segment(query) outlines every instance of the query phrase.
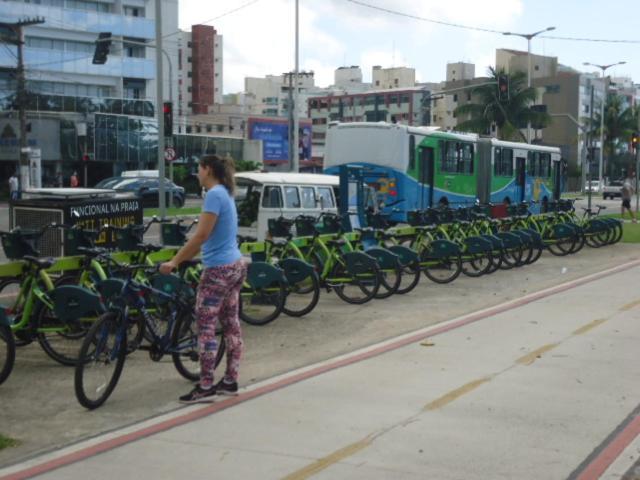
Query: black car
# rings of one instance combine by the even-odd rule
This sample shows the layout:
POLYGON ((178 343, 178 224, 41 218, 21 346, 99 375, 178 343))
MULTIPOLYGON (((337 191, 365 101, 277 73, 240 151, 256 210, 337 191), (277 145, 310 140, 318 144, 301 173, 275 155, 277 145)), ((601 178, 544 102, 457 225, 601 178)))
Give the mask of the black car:
MULTIPOLYGON (((138 195, 142 200, 143 207, 159 207, 159 197, 158 193, 159 187, 159 179, 151 177, 121 177, 120 181, 106 187, 122 192, 132 192, 138 195)), ((166 205, 169 205, 170 196, 173 196, 173 205, 176 207, 183 207, 185 200, 185 188, 176 185, 168 179, 165 178, 166 205)))

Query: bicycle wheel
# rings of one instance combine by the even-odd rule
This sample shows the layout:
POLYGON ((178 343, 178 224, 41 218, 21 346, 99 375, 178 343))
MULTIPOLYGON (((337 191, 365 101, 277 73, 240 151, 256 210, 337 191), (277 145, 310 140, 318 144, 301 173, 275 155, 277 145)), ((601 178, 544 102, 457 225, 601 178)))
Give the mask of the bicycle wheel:
POLYGON ((420 256, 420 264, 425 275, 431 280, 437 283, 442 284, 450 283, 458 277, 462 270, 462 263, 460 255, 453 255, 440 258, 434 258, 429 256, 428 250, 424 250, 420 256))
POLYGON ((398 294, 406 294, 410 292, 418 285, 421 275, 421 270, 419 265, 416 261, 416 263, 402 266, 402 271, 401 282, 399 287, 396 292, 398 294))
POLYGON ((479 277, 487 273, 491 270, 493 264, 491 251, 486 253, 481 253, 473 254, 463 253, 461 260, 461 265, 462 273, 470 277, 479 277))
POLYGON ((512 269, 512 268, 523 265, 524 246, 520 245, 516 247, 505 248, 503 252, 501 269, 506 270, 512 269))
POLYGON ((35 310, 35 321, 36 337, 41 347, 50 358, 63 365, 72 366, 77 364, 79 347, 89 328, 88 324, 80 319, 72 322, 65 322, 57 318, 55 314, 48 306, 41 302, 39 304, 35 310))
MULTIPOLYGON (((21 283, 18 278, 8 278, 0 282, 0 308, 4 308, 10 310, 17 319, 20 319, 22 315, 22 306, 16 306, 15 301, 16 303, 20 291, 21 283)), ((28 345, 33 341, 34 337, 32 329, 28 328, 14 331, 14 342, 16 347, 20 347, 28 345)))
POLYGON ((386 269, 380 270, 380 287, 375 296, 376 299, 384 299, 390 297, 397 292, 401 284, 403 271, 401 266, 398 265, 395 269, 386 269))
POLYGON ((284 307, 286 295, 285 284, 281 281, 276 281, 265 287, 253 288, 246 281, 240 292, 239 313, 241 319, 247 323, 260 326, 268 323, 274 320, 282 311, 284 307))
POLYGON ((289 283, 286 293, 286 298, 283 308, 283 312, 289 316, 300 317, 310 313, 318 303, 320 295, 320 282, 317 273, 313 272, 304 279, 296 283, 289 283))
MULTIPOLYGON (((187 311, 180 315, 177 320, 172 333, 171 346, 171 354, 174 365, 179 374, 189 381, 198 381, 200 378, 200 366, 199 351, 197 333, 197 324, 194 311, 187 311)), ((216 369, 224 357, 226 345, 221 326, 218 325, 216 329, 216 338, 218 346, 215 362, 216 369)))
POLYGON ((123 319, 118 313, 108 312, 99 317, 97 321, 93 324, 83 341, 75 371, 74 380, 74 386, 76 397, 81 405, 88 409, 95 409, 102 405, 109 397, 115 388, 123 369, 127 351, 126 338, 122 324, 123 319))
POLYGON ((14 365, 15 359, 15 342, 10 328, 4 325, 0 325, 0 384, 2 384, 10 375, 14 365))
POLYGON ((381 284, 380 275, 378 268, 374 266, 368 271, 353 275, 346 270, 346 267, 339 263, 337 263, 326 281, 343 301, 352 304, 362 304, 366 303, 374 298, 378 292, 381 284))

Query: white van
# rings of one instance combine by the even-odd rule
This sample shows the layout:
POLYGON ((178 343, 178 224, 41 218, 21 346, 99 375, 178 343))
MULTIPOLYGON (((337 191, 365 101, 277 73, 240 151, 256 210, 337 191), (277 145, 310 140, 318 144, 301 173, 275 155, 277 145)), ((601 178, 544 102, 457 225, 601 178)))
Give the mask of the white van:
POLYGON ((299 215, 319 216, 323 212, 330 212, 337 213, 337 198, 339 186, 339 177, 331 175, 299 173, 261 172, 240 172, 235 175, 237 186, 235 196, 238 211, 239 229, 239 235, 254 237, 261 241, 268 237, 268 219, 282 216, 293 219, 299 215))

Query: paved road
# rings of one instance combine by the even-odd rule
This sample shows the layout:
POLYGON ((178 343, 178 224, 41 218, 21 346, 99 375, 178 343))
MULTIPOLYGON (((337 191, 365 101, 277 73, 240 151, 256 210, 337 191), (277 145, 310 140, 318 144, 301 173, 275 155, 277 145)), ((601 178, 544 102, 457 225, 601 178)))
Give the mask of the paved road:
POLYGON ((81 444, 14 469, 37 467, 31 474, 59 466, 39 479, 86 479, 129 479, 144 477, 159 479, 190 478, 295 479, 500 479, 636 479, 640 449, 640 375, 637 369, 637 347, 640 337, 640 294, 637 288, 640 260, 601 274, 528 295, 500 305, 361 349, 247 388, 234 400, 221 400, 211 406, 191 408, 81 444))

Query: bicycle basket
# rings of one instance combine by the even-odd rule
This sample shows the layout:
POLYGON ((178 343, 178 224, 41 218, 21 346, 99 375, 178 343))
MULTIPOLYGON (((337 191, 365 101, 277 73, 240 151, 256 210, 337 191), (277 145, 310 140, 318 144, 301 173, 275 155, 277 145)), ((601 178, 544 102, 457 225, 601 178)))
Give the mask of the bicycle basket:
POLYGON ((94 243, 97 236, 97 232, 88 232, 81 229, 72 228, 72 229, 65 230, 65 255, 80 255, 79 248, 90 248, 94 247, 94 243))
POLYGON ((14 231, 2 236, 2 245, 6 257, 13 260, 20 259, 27 255, 32 256, 38 256, 37 243, 41 232, 24 230, 14 231))
POLYGON ((163 245, 180 246, 184 244, 186 240, 186 228, 180 224, 176 223, 161 223, 161 237, 163 245))
POLYGON ((282 217, 277 218, 272 218, 268 219, 268 230, 271 237, 287 237, 291 236, 291 226, 293 225, 293 221, 289 219, 282 217))
POLYGON ((141 226, 129 226, 125 228, 115 230, 116 244, 117 248, 122 251, 128 251, 137 250, 139 244, 143 242, 143 231, 141 226))
POLYGON ((407 212, 407 222, 412 226, 421 226, 423 223, 423 216, 421 211, 417 210, 412 210, 407 212))
POLYGON ((322 233, 327 234, 331 234, 340 233, 342 230, 341 220, 340 216, 336 215, 324 215, 322 218, 322 233))
POLYGON ((314 236, 316 233, 315 218, 307 216, 300 216, 295 219, 296 231, 298 236, 314 236))

